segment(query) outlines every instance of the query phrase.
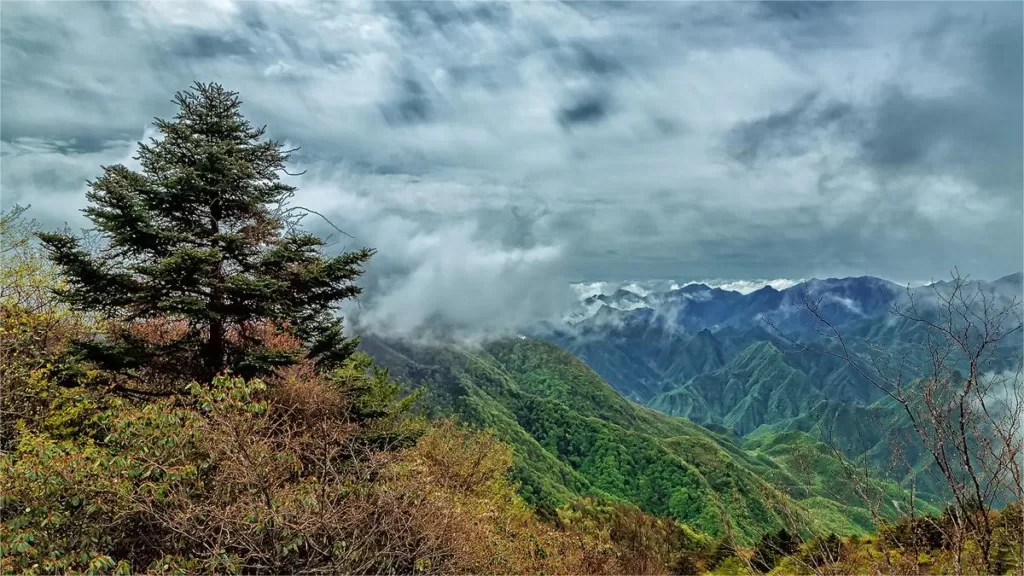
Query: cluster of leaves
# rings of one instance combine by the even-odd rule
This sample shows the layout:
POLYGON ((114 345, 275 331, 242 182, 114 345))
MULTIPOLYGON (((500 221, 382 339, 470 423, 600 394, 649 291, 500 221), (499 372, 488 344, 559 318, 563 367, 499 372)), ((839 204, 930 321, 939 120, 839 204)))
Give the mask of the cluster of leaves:
POLYGON ((712 544, 707 536, 669 519, 648 515, 633 506, 590 498, 584 498, 575 501, 558 510, 558 524, 588 534, 600 535, 599 539, 589 546, 586 565, 592 569, 587 573, 600 573, 603 558, 614 557, 627 573, 649 573, 667 568, 674 574, 694 574, 703 573, 712 544))
POLYGON ((754 568, 762 572, 769 572, 780 558, 793 554, 800 549, 800 541, 799 537, 782 528, 779 532, 765 534, 758 543, 753 555, 752 562, 754 568))

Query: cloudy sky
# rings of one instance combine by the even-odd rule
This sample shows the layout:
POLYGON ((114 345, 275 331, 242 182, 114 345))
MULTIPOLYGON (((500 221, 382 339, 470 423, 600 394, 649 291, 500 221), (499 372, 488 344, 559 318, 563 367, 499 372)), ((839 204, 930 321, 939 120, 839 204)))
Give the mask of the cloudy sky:
POLYGON ((162 2, 4 2, 0 12, 2 100, 2 205, 33 204, 33 215, 48 224, 79 223, 86 178, 97 176, 101 164, 128 162, 153 117, 174 114, 169 97, 195 80, 216 81, 241 93, 249 119, 267 125, 272 136, 303 147, 295 159, 302 204, 322 212, 379 253, 370 267, 364 313, 379 325, 409 328, 435 321, 507 327, 551 313, 573 296, 566 283, 585 280, 798 278, 870 274, 903 281, 943 278, 953 265, 985 279, 1021 270, 1024 256, 1024 176, 1022 172, 1022 3, 847 3, 787 2, 448 3, 162 2))

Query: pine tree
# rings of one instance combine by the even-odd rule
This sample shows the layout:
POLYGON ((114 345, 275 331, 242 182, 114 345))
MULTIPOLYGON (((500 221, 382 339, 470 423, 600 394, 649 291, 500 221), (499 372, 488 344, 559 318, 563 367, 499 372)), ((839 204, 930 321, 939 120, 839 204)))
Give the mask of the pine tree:
POLYGON ((752 561, 752 565, 759 571, 765 573, 771 571, 779 560, 798 551, 800 546, 800 541, 798 537, 783 528, 777 532, 763 534, 756 547, 752 561))
POLYGON ((266 127, 255 127, 242 117, 238 95, 216 84, 196 83, 189 90, 174 94, 178 112, 171 120, 154 120, 160 136, 138 146, 141 173, 120 165, 102 167, 103 175, 88 184, 86 216, 92 221, 101 241, 99 248, 85 249, 82 239, 66 233, 39 234, 51 258, 68 278, 68 287, 58 295, 75 308, 99 313, 116 321, 117 330, 106 338, 77 343, 81 355, 109 371, 127 373, 156 362, 182 377, 206 382, 227 369, 248 378, 298 360, 297 353, 269 352, 256 343, 258 328, 268 323, 290 332, 305 344, 303 352, 321 370, 339 366, 355 349, 357 340, 343 336, 341 319, 335 315, 337 303, 361 293, 355 282, 374 250, 364 248, 332 256, 325 255, 326 241, 297 228, 305 209, 288 206, 297 189, 279 180, 291 153, 278 142, 264 137, 266 127), (170 341, 155 342, 139 337, 130 327, 152 320, 176 323, 180 332, 170 341))

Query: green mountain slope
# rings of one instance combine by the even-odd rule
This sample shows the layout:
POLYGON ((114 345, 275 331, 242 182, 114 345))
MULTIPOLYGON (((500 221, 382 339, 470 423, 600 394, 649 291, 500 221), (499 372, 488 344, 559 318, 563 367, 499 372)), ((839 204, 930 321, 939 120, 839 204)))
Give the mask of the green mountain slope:
MULTIPOLYGON (((800 432, 852 459, 867 464, 879 478, 905 482, 913 473, 917 491, 923 496, 937 499, 944 491, 941 480, 931 468, 930 460, 898 404, 874 390, 846 362, 822 353, 783 351, 771 342, 759 342, 749 347, 720 369, 695 377, 676 388, 653 398, 648 405, 667 414, 685 417, 701 424, 723 426, 748 439, 780 437, 790 438, 787 433, 800 432)), ((743 446, 757 450, 762 445, 757 441, 743 446)))
POLYGON ((541 509, 561 504, 574 495, 595 494, 632 502, 653 513, 672 516, 704 532, 719 535, 725 530, 725 519, 740 538, 748 542, 764 532, 788 526, 794 514, 806 525, 845 533, 869 531, 872 523, 856 501, 841 502, 812 486, 830 484, 828 477, 814 481, 809 490, 775 458, 741 446, 735 436, 717 433, 683 419, 671 417, 626 400, 575 357, 557 346, 530 339, 503 340, 472 349, 454 346, 416 346, 364 336, 362 346, 400 380, 427 387, 426 402, 433 416, 455 415, 465 422, 494 429, 514 448, 516 480, 522 484, 522 493, 541 509))
POLYGON ((746 435, 766 423, 773 423, 807 413, 816 405, 826 400, 825 396, 813 386, 809 378, 788 364, 784 353, 771 342, 759 342, 746 349, 723 368, 695 377, 676 389, 653 398, 650 403, 651 407, 671 415, 683 416, 700 423, 713 423, 733 428, 738 434, 746 435))
MULTIPOLYGON (((900 405, 887 397, 866 406, 832 401, 820 403, 804 413, 763 426, 749 435, 750 441, 758 441, 762 438, 783 435, 796 431, 820 440, 832 449, 840 452, 850 459, 866 464, 875 476, 907 485, 912 476, 917 496, 937 505, 948 499, 948 488, 945 481, 935 468, 932 457, 925 449, 900 405)), ((750 448, 759 445, 747 443, 750 448)))
POLYGON ((542 338, 565 348, 602 376, 619 393, 634 401, 646 403, 654 397, 695 376, 719 369, 753 343, 774 340, 773 336, 761 327, 743 330, 728 327, 713 333, 708 328, 691 333, 665 327, 644 317, 611 328, 585 329, 574 332, 547 331, 542 338))

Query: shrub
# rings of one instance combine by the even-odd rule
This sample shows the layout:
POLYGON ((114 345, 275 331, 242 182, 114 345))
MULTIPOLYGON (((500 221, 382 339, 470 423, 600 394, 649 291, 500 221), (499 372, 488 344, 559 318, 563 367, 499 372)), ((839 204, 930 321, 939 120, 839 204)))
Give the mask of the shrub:
MULTIPOLYGON (((25 429, 44 430, 59 437, 67 437, 82 432, 81 427, 97 407, 97 397, 81 388, 66 389, 53 383, 54 377, 70 368, 64 353, 70 340, 99 330, 98 323, 93 319, 70 310, 53 298, 53 290, 63 287, 63 280, 50 265, 39 247, 33 240, 33 234, 39 229, 38 223, 25 217, 25 208, 16 206, 0 216, 0 447, 6 450, 13 449, 25 429)), ((84 380, 93 374, 84 371, 84 380)))
POLYGON ((879 537, 883 539, 886 546, 890 548, 902 548, 913 551, 947 549, 949 544, 946 535, 951 529, 946 516, 937 517, 936 516, 901 517, 891 524, 885 524, 879 527, 879 537))
POLYGON ((509 477, 513 453, 490 433, 464 429, 447 420, 431 426, 406 414, 409 400, 397 397, 397 387, 359 353, 331 375, 306 374, 300 366, 278 375, 273 385, 220 376, 207 386, 191 385, 188 397, 164 398, 142 404, 118 398, 89 418, 100 437, 58 438, 44 431, 26 430, 13 451, 0 455, 0 490, 3 509, 0 568, 4 573, 135 572, 299 573, 312 572, 365 573, 665 573, 682 562, 682 552, 694 543, 680 526, 619 504, 583 503, 562 513, 568 521, 559 528, 541 520, 517 493, 509 477))
POLYGON ((631 505, 589 498, 570 503, 559 511, 559 522, 571 530, 591 537, 584 560, 585 573, 615 572, 620 573, 696 573, 703 566, 709 543, 674 520, 652 516, 631 505))
MULTIPOLYGON (((57 439, 44 432, 25 432, 15 451, 3 455, 0 465, 4 510, 20 511, 4 517, 4 570, 9 571, 85 571, 97 556, 109 557, 116 567, 122 561, 135 570, 183 569, 221 572, 301 570, 334 562, 338 553, 331 546, 347 540, 336 511, 345 509, 356 487, 389 461, 376 443, 380 429, 390 425, 389 436, 413 442, 420 426, 415 420, 397 419, 387 409, 378 417, 360 418, 349 395, 355 372, 365 368, 365 360, 354 356, 333 378, 325 378, 302 391, 293 383, 285 382, 271 390, 262 382, 221 377, 208 386, 192 386, 189 399, 167 398, 141 405, 118 399, 91 420, 104 433, 101 442, 89 438, 57 439)), ((379 393, 371 371, 357 387, 365 393, 379 393)))

